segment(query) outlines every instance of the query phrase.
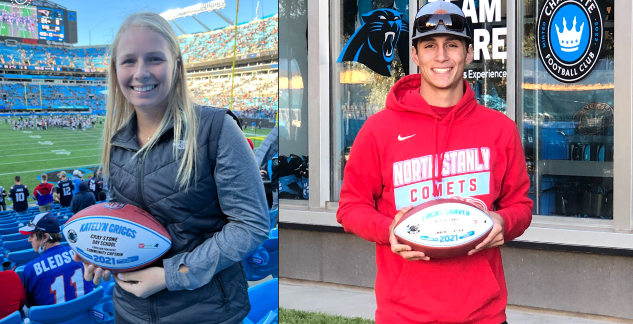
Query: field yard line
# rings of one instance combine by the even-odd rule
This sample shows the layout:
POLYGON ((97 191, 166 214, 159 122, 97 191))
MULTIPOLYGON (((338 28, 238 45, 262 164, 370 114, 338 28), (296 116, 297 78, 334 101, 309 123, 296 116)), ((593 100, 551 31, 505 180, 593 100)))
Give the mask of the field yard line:
MULTIPOLYGON (((85 144, 74 146, 69 146, 69 144, 65 144, 63 145, 59 144, 56 144, 52 145, 46 145, 34 146, 32 145, 24 147, 11 149, 0 149, 0 154, 4 153, 7 151, 29 150, 36 148, 43 149, 47 149, 48 147, 55 148, 70 148, 70 149, 87 147, 93 145, 91 144, 85 144)), ((9 157, 13 155, 0 155, 0 157, 2 156, 9 157)), ((96 147, 100 147, 100 145, 95 145, 96 147)))
POLYGON ((24 174, 22 173, 33 172, 37 172, 55 170, 60 170, 71 169, 83 167, 89 168, 87 167, 93 167, 98 166, 94 164, 90 164, 88 165, 69 166, 61 167, 56 167, 44 169, 36 170, 31 170, 15 172, 6 173, 0 174, 0 176, 9 175, 13 175, 19 173, 24 174))
POLYGON ((85 158, 101 156, 101 154, 97 155, 83 156, 67 157, 69 158, 62 158, 48 159, 42 160, 26 161, 22 161, 6 163, 0 163, 0 165, 18 164, 18 163, 22 164, 36 162, 49 162, 67 159, 74 159, 85 158))
MULTIPOLYGON (((0 150, 0 157, 6 157, 25 156, 31 155, 46 154, 51 154, 54 152, 42 152, 25 154, 11 155, 4 156, 2 155, 0 150)), ((77 152, 86 151, 97 150, 97 149, 101 150, 101 148, 100 147, 96 147, 98 148, 79 150, 73 150, 69 152, 77 152)))
MULTIPOLYGON (((45 136, 40 135, 41 137, 42 138, 33 138, 25 139, 24 137, 20 138, 24 140, 16 141, 11 141, 11 143, 26 142, 32 141, 35 140, 49 139, 49 138, 53 137, 53 139, 61 139, 59 140, 77 138, 77 136, 57 136, 53 135, 49 135, 45 136)), ((35 135, 30 134, 26 134, 24 135, 31 136, 39 135, 40 134, 33 134, 35 135)), ((88 137, 98 138, 95 136, 91 136, 87 134, 84 135, 88 137)), ((7 139, 3 137, 1 142, 7 142, 3 139, 7 139)))
MULTIPOLYGON (((35 138, 31 140, 36 142, 32 143, 33 145, 38 144, 37 141, 54 141, 58 143, 60 141, 56 138, 43 138, 37 139, 35 138)), ((83 140, 75 140, 70 143, 64 143, 64 145, 71 145, 75 143, 82 142, 95 142, 95 140, 91 139, 85 139, 83 140)), ((20 143, 16 144, 10 144, 2 145, 2 147, 16 146, 21 145, 31 145, 28 143, 20 143)), ((62 145, 60 144, 53 144, 56 145, 62 145)), ((100 143, 96 143, 94 144, 98 144, 100 143)))
MULTIPOLYGON (((15 139, 24 139, 25 137, 37 135, 44 136, 42 135, 54 136, 58 134, 63 134, 63 132, 59 132, 41 131, 35 131, 35 133, 26 133, 22 134, 19 136, 9 136, 3 137, 0 139, 4 142, 6 142, 6 140, 15 139), (41 133, 41 132, 45 132, 46 133, 41 133)), ((92 136, 89 134, 93 132, 86 132, 88 133, 83 133, 87 136, 95 137, 97 136, 92 136)), ((77 133, 70 133, 66 134, 63 135, 73 135, 77 136, 77 133)), ((68 136, 71 137, 73 136, 68 136)))

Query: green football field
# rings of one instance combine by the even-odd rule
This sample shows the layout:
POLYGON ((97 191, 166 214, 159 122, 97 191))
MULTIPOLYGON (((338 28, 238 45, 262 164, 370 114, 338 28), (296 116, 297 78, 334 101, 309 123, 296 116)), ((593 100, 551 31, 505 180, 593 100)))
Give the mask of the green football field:
MULTIPOLYGON (((8 193, 9 189, 14 183, 14 176, 19 175, 32 194, 32 190, 39 183, 38 176, 48 171, 79 168, 92 170, 100 164, 101 150, 101 138, 102 124, 93 129, 84 130, 75 130, 51 128, 44 130, 31 129, 17 131, 12 129, 12 125, 6 124, 4 118, 0 123, 0 186, 3 186, 8 193)), ((245 135, 253 141, 257 149, 271 129, 253 129, 244 130, 245 135)), ((84 179, 88 179, 89 175, 84 173, 84 179)), ((29 204, 35 201, 29 198, 29 204)), ((8 200, 7 205, 12 203, 8 200)))
MULTIPOLYGON (((17 28, 17 24, 13 26, 5 22, 0 22, 0 36, 4 36, 25 38, 38 39, 37 30, 34 32, 30 32, 26 29, 24 30, 20 30, 17 28)), ((36 23, 37 20, 36 9, 19 8, 6 4, 0 4, 0 13, 3 9, 8 13, 18 12, 22 17, 27 17, 31 16, 36 23)))

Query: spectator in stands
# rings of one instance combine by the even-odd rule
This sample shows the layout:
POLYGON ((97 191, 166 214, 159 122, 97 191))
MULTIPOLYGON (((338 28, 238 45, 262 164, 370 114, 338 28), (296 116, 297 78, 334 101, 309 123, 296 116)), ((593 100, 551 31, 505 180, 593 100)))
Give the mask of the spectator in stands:
POLYGON ((88 191, 88 184, 82 181, 79 185, 79 192, 75 195, 73 197, 71 202, 70 209, 72 213, 76 213, 86 208, 95 204, 96 202, 94 195, 88 191))
POLYGON ((15 176, 14 180, 16 184, 10 188, 10 196, 13 202, 13 208, 15 212, 19 215, 27 213, 28 206, 27 197, 29 196, 29 192, 27 186, 21 184, 21 180, 20 176, 15 176))
POLYGON ((7 194, 6 190, 1 186, 0 187, 0 211, 4 211, 7 210, 6 204, 7 194))
POLYGON ((40 212, 48 211, 52 211, 53 195, 53 185, 47 182, 47 174, 41 174, 41 183, 36 186, 33 193, 33 198, 37 200, 37 204, 40 212))
MULTIPOLYGON (((186 71, 176 36, 166 20, 156 13, 138 13, 130 16, 123 23, 112 44, 106 121, 103 132, 104 144, 102 159, 104 175, 120 202, 132 203, 147 209, 169 231, 172 238, 172 249, 163 257, 162 266, 151 266, 142 270, 117 274, 114 278, 117 283, 113 295, 116 323, 145 323, 149 312, 153 312, 157 323, 199 323, 213 321, 225 323, 241 323, 249 311, 246 279, 243 273, 242 259, 268 237, 269 221, 264 190, 254 157, 232 113, 224 109, 198 107, 193 102, 186 83, 186 71)), ((96 282, 110 277, 110 272, 84 263, 88 279, 94 277, 96 282)))
POLYGON ((95 170, 93 176, 91 177, 90 178, 88 182, 89 186, 89 191, 94 195, 96 200, 98 201, 98 195, 103 189, 103 179, 101 176, 102 172, 97 170, 95 170))
POLYGON ((0 293, 0 320, 16 311, 20 311, 26 304, 26 294, 20 278, 18 274, 11 270, 7 270, 0 272, 0 287, 2 287, 2 293, 0 293))
POLYGON ((107 198, 107 195, 105 191, 100 191, 98 195, 98 203, 102 203, 106 202, 107 198))
POLYGON ((79 185, 82 181, 83 183, 83 175, 80 171, 76 170, 74 170, 73 173, 73 179, 72 181, 74 185, 73 194, 74 195, 76 195, 79 191, 79 185))
POLYGON ((56 191, 59 196, 59 201, 62 208, 70 207, 71 202, 73 197, 73 192, 75 188, 74 183, 70 180, 66 178, 66 172, 62 170, 59 174, 61 179, 58 183, 56 187, 56 191))
POLYGON ((74 252, 69 246, 59 245, 62 238, 59 221, 49 212, 38 214, 28 225, 19 229, 20 234, 29 235, 28 240, 31 244, 33 249, 41 255, 24 266, 22 280, 27 296, 26 301, 28 307, 57 304, 72 300, 87 294, 93 290, 93 282, 84 280, 82 265, 72 260, 74 252))

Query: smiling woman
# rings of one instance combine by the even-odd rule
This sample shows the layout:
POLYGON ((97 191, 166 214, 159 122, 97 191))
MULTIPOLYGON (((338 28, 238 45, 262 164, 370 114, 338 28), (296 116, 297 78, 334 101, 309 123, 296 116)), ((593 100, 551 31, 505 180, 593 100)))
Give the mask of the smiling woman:
MULTIPOLYGON (((254 156, 234 114, 228 110, 194 105, 187 85, 185 68, 176 35, 164 18, 155 13, 137 13, 124 20, 111 46, 109 87, 104 135, 103 167, 105 176, 118 203, 135 205, 150 213, 166 228, 172 239, 172 246, 163 259, 148 268, 115 276, 116 288, 113 293, 116 323, 158 322, 163 323, 203 323, 210 318, 223 323, 240 323, 250 310, 242 259, 268 237, 268 209, 263 185, 254 156)), ((84 262, 86 278, 98 284, 102 278, 109 280, 111 273, 84 262)))

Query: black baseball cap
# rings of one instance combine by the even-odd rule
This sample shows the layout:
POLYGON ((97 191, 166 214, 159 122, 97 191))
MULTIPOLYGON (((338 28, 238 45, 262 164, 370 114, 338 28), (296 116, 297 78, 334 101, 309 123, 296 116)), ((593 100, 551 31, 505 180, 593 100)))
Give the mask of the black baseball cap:
POLYGON ((412 40, 430 35, 443 34, 447 34, 464 37, 469 41, 472 39, 472 33, 466 17, 462 10, 456 5, 450 2, 443 1, 429 2, 421 8, 416 15, 413 29, 412 40))
POLYGON ((30 221, 28 225, 20 228, 19 232, 24 235, 29 235, 36 232, 41 231, 48 233, 60 233, 60 226, 59 221, 49 212, 41 213, 37 215, 30 221))

